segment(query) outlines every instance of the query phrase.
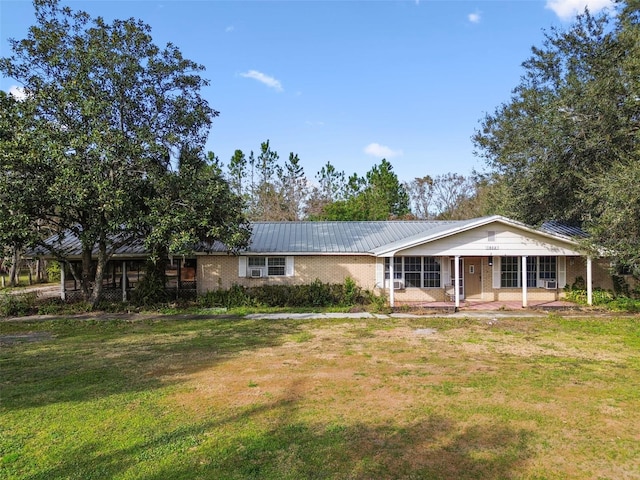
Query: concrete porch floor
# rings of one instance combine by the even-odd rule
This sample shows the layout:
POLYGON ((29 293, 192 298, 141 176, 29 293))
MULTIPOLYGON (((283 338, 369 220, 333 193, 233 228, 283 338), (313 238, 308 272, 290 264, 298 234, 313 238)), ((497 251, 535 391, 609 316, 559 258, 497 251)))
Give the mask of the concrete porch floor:
MULTIPOLYGON (((459 311, 496 311, 500 310, 507 311, 523 311, 522 301, 490 301, 464 300, 460 302, 459 311)), ((532 310, 566 310, 579 307, 574 303, 566 301, 556 300, 558 301, 528 301, 527 309, 532 310)), ((402 303, 396 303, 396 307, 404 307, 426 309, 455 310, 455 302, 404 302, 402 303)))

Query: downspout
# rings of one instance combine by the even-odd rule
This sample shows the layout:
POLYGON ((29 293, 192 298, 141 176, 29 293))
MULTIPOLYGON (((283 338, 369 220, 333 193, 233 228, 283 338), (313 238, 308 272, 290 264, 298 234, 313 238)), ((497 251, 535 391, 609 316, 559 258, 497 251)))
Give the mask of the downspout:
POLYGON ((522 308, 527 308, 528 304, 527 293, 527 256, 522 256, 522 308))

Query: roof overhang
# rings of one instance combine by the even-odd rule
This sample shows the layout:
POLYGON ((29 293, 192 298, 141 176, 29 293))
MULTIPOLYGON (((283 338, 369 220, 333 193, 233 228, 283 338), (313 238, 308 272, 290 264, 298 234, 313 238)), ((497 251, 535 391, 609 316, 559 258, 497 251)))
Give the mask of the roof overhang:
POLYGON ((570 237, 558 234, 554 234, 536 229, 523 223, 515 221, 499 215, 482 217, 457 224, 448 229, 431 234, 420 234, 374 249, 370 253, 378 257, 391 257, 395 255, 400 251, 426 244, 457 235, 475 229, 495 223, 514 228, 527 233, 546 238, 553 241, 559 241, 570 244, 574 247, 579 247, 579 243, 570 237))

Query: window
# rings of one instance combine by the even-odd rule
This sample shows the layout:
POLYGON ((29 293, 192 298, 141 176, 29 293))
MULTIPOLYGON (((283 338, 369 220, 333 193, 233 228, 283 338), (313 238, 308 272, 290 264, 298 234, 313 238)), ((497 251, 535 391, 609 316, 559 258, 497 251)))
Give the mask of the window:
POLYGON ((535 288, 537 285, 537 257, 532 257, 528 256, 527 259, 527 287, 535 288))
MULTIPOLYGON (((394 257, 394 280, 403 280, 406 288, 439 288, 441 285, 441 272, 440 259, 437 257, 421 257, 413 256, 411 257, 394 257)), ((390 262, 389 258, 385 258, 385 279, 390 280, 390 262)))
POLYGON ((506 288, 517 288, 519 284, 519 257, 503 257, 501 264, 501 287, 506 288))
POLYGON ((285 257, 269 257, 268 260, 268 276, 285 276, 285 257))
POLYGON ((266 258, 264 257, 248 257, 248 267, 252 268, 256 268, 265 267, 266 262, 266 258))
MULTIPOLYGON (((394 257, 394 280, 398 280, 403 278, 402 267, 402 257, 394 257)), ((385 258, 385 280, 389 280, 390 277, 389 258, 385 258)))
MULTIPOLYGON (((557 257, 551 256, 543 256, 539 257, 533 256, 528 256, 526 261, 527 267, 527 287, 534 288, 540 286, 544 280, 557 280, 557 257)), ((521 257, 502 257, 501 266, 501 279, 500 286, 503 288, 518 288, 522 286, 522 278, 521 257)))
POLYGON ((424 283, 423 284, 425 288, 436 288, 441 286, 441 281, 440 277, 441 273, 441 269, 439 259, 435 257, 424 257, 424 274, 423 272, 424 283))
POLYGON ((270 276, 286 276, 286 264, 285 257, 248 257, 247 264, 248 276, 251 269, 260 269, 263 271, 263 275, 270 276))
POLYGON ((556 268, 557 261, 556 257, 550 256, 546 256, 542 257, 538 257, 539 259, 540 279, 549 280, 557 280, 557 266, 556 268))
POLYGON ((404 277, 405 281, 405 287, 409 288, 410 287, 421 288, 422 257, 404 257, 404 269, 405 273, 404 277))

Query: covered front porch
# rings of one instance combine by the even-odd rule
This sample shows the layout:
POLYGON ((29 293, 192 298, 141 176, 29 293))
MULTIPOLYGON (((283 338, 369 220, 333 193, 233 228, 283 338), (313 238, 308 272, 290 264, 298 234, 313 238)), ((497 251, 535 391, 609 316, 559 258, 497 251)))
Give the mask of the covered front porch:
POLYGON ((577 277, 586 276, 587 304, 592 305, 593 301, 592 263, 590 258, 576 256, 528 255, 496 257, 492 256, 460 255, 431 257, 399 256, 390 257, 385 263, 385 287, 391 307, 408 306, 439 309, 475 310, 521 309, 525 308, 546 309, 573 308, 574 304, 563 300, 564 287, 575 282, 577 277))

